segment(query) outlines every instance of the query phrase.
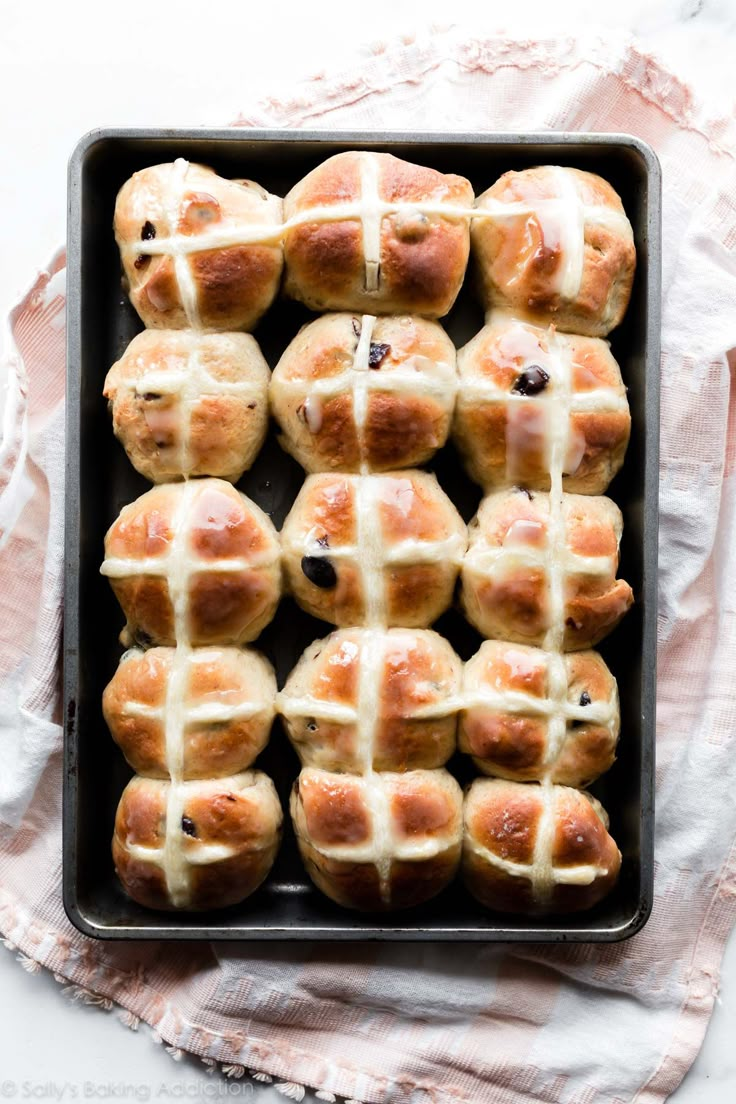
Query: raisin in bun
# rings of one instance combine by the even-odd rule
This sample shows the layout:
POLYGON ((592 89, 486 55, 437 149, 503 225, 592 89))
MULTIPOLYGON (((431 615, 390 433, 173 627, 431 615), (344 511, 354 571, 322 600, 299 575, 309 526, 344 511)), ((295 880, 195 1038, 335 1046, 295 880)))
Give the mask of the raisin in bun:
POLYGON ((562 648, 567 651, 589 648, 613 630, 634 601, 630 584, 616 578, 622 523, 621 511, 609 498, 577 495, 563 495, 561 525, 550 526, 550 494, 514 488, 492 493, 484 499, 469 527, 469 545, 462 567, 462 604, 467 617, 483 636, 542 646, 548 633, 564 621, 562 648))
POLYGON ((514 484, 542 490, 549 490, 551 463, 561 461, 563 489, 571 493, 602 494, 623 463, 630 432, 630 413, 620 371, 607 343, 600 339, 555 333, 554 327, 541 328, 502 312, 492 312, 489 323, 457 354, 460 383, 454 421, 454 438, 471 477, 486 489, 514 484))
POLYGON ((398 159, 387 153, 345 152, 326 159, 291 189, 283 203, 287 223, 284 242, 286 269, 285 292, 316 311, 343 310, 370 313, 412 313, 435 318, 444 316, 452 307, 463 280, 469 252, 469 218, 474 195, 468 180, 398 159))
POLYGON ((251 330, 272 302, 278 290, 283 263, 282 234, 282 201, 251 181, 224 179, 207 167, 178 158, 175 162, 151 166, 135 173, 120 189, 115 205, 114 228, 131 302, 147 328, 190 328, 228 331, 251 330))
POLYGON ((281 589, 279 538, 267 514, 228 483, 214 478, 183 483, 158 485, 124 508, 107 533, 102 574, 108 577, 128 622, 121 639, 124 643, 201 645, 251 642, 274 616, 281 589))
POLYGON ((445 444, 450 428, 456 389, 455 347, 439 324, 418 317, 328 314, 305 326, 287 348, 273 373, 270 391, 272 410, 283 432, 281 444, 308 471, 381 471, 421 465, 445 444))
POLYGON ((547 165, 503 174, 476 202, 479 215, 472 222, 472 245, 486 309, 499 305, 554 323, 558 330, 603 337, 621 322, 630 298, 636 262, 632 228, 617 192, 600 176, 572 168, 547 165))
POLYGON ((591 908, 610 892, 618 878, 622 855, 608 831, 608 816, 598 801, 587 793, 563 786, 546 786, 480 778, 470 785, 464 801, 463 877, 468 890, 486 907, 495 911, 537 915, 575 912, 591 908))
POLYGON ((126 652, 103 695, 103 713, 111 733, 131 767, 140 775, 163 778, 173 775, 186 779, 232 775, 249 767, 267 743, 275 713, 276 681, 271 664, 257 652, 233 647, 182 649, 155 647, 148 650, 132 649, 126 652))
POLYGON ((288 587, 300 606, 312 615, 338 625, 400 625, 425 628, 448 607, 467 539, 466 526, 432 474, 410 470, 380 475, 319 474, 308 477, 286 519, 281 534, 284 568, 288 587))
POLYGON ((615 679, 598 653, 586 650, 562 655, 503 641, 486 641, 464 667, 458 738, 460 750, 472 756, 474 764, 482 773, 519 781, 548 780, 555 783, 579 787, 589 784, 613 764, 620 723, 618 695, 615 679))
POLYGON ((463 665, 447 641, 433 631, 400 628, 382 629, 349 628, 338 631, 308 646, 278 696, 278 706, 289 737, 303 765, 333 771, 400 771, 442 767, 455 750, 458 696, 463 665))
POLYGON ((109 401, 115 434, 123 445, 133 466, 153 483, 169 482, 190 476, 210 475, 236 482, 256 458, 267 433, 269 369, 255 340, 249 334, 202 334, 187 330, 146 330, 136 336, 107 374, 103 394, 109 401))
POLYGON ((126 894, 147 908, 199 910, 220 909, 242 901, 256 890, 272 868, 281 837, 282 811, 272 780, 261 772, 251 770, 221 779, 202 779, 179 783, 135 776, 124 790, 117 810, 112 847, 115 868, 126 894))
POLYGON ((360 777, 308 768, 302 771, 291 793, 291 814, 299 849, 309 876, 320 890, 342 907, 368 911, 398 910, 425 902, 447 886, 456 872, 460 857, 462 833, 462 793, 456 780, 445 770, 375 773, 360 777))

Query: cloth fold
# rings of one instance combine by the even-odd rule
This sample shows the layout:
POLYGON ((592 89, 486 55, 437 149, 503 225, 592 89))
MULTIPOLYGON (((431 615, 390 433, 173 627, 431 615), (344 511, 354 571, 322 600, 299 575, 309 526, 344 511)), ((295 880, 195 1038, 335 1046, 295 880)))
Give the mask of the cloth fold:
POLYGON ((2 576, 0 631, 0 819, 8 826, 0 844, 0 928, 8 941, 98 1002, 115 1002, 128 1025, 145 1019, 172 1048, 187 1050, 236 1077, 249 1070, 282 1078, 284 1092, 298 1100, 302 1084, 362 1101, 601 1104, 661 1102, 674 1090, 697 1053, 715 1000, 722 949, 736 914, 736 687, 736 543, 734 529, 736 310, 736 123, 703 112, 692 92, 634 42, 621 36, 525 42, 501 38, 467 40, 452 29, 380 48, 348 73, 321 76, 240 116, 243 126, 484 130, 579 129, 634 132, 654 146, 663 165, 665 266, 663 314, 657 858, 654 915, 639 936, 621 945, 532 946, 120 945, 96 943, 75 932, 64 915, 60 895, 60 731, 56 707, 61 559, 63 336, 63 261, 59 256, 10 318, 13 343, 0 465, 0 568, 2 576))

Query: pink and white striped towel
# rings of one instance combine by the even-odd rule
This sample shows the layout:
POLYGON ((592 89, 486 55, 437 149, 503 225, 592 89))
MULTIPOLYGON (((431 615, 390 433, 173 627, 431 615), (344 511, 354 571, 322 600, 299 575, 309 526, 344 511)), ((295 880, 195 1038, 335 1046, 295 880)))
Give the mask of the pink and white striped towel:
POLYGON ((561 947, 305 946, 118 946, 92 942, 73 930, 63 914, 60 892, 60 731, 56 714, 62 480, 63 258, 57 258, 10 318, 13 341, 0 470, 0 571, 0 661, 3 689, 0 695, 0 819, 10 825, 0 843, 0 927, 10 944, 88 993, 120 1006, 124 1022, 148 1021, 166 1042, 241 1076, 245 1070, 272 1074, 296 1100, 302 1084, 365 1101, 595 1104, 661 1101, 677 1086, 698 1050, 713 1006, 723 945, 736 913, 736 618, 736 550, 735 527, 736 407, 730 374, 736 362, 736 129, 733 120, 708 119, 687 88, 630 40, 467 41, 455 31, 381 48, 349 74, 315 78, 287 99, 271 99, 239 120, 242 125, 427 129, 575 129, 633 132, 655 146, 664 169, 664 275, 661 584, 656 901, 652 920, 639 936, 622 945, 561 947))

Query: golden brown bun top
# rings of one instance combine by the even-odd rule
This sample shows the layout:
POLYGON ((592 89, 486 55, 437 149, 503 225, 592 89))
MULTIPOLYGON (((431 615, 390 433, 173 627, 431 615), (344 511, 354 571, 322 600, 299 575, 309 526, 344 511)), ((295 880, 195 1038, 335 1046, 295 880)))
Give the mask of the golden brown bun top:
POLYGON ((455 348, 439 324, 414 316, 375 316, 346 313, 324 315, 301 329, 287 348, 274 371, 271 384, 271 399, 274 413, 284 432, 283 446, 308 470, 377 471, 416 466, 426 461, 446 441, 454 404, 456 385, 455 348))
POLYGON ((301 772, 292 792, 292 813, 297 833, 305 835, 323 856, 362 862, 377 862, 384 853, 407 860, 419 860, 457 843, 462 818, 460 789, 454 778, 445 770, 371 774, 363 777, 308 768, 301 772))
POLYGON ((269 562, 278 555, 278 542, 272 522, 260 508, 230 484, 222 480, 207 479, 185 484, 168 484, 155 487, 124 508, 107 533, 105 541, 106 559, 125 558, 159 561, 170 554, 175 535, 184 545, 185 566, 195 570, 207 570, 208 566, 230 559, 238 561, 247 559, 249 563, 269 562))
POLYGON ((366 769, 397 770, 439 767, 450 757, 455 747, 456 712, 462 665, 447 641, 433 631, 397 628, 384 630, 351 628, 338 631, 308 647, 278 696, 278 709, 286 718, 287 729, 305 765, 359 773, 366 769))
POLYGON ((606 497, 563 494, 561 528, 550 527, 550 494, 513 488, 488 495, 481 503, 478 513, 469 526, 469 545, 463 565, 463 602, 468 617, 485 636, 573 650, 589 647, 612 630, 634 601, 630 586, 617 578, 619 543, 623 525, 620 509, 606 497), (554 644, 548 638, 550 632, 561 632, 561 639, 554 644))
POLYGON ((251 328, 271 303, 278 289, 282 263, 281 235, 282 201, 251 181, 224 179, 207 167, 180 159, 172 163, 154 165, 135 173, 119 190, 115 206, 114 227, 133 304, 148 327, 236 330, 251 328), (185 250, 183 259, 175 260, 175 248, 185 250))
POLYGON ((350 151, 328 158, 291 189, 284 202, 287 221, 304 214, 306 219, 287 229, 285 240, 287 267, 286 291, 316 310, 334 309, 384 313, 408 312, 439 318, 450 309, 463 280, 469 249, 469 214, 443 216, 442 208, 470 211, 474 193, 466 179, 401 160, 389 154, 350 151), (375 203, 387 205, 378 213, 375 203))
POLYGON ((114 428, 136 469, 153 482, 167 482, 187 476, 214 475, 235 481, 255 457, 267 430, 269 369, 253 336, 242 333, 201 333, 190 330, 145 330, 134 337, 119 360, 109 369, 102 394, 111 402, 114 428))
POLYGON ((605 894, 615 881, 620 868, 621 855, 608 830, 608 816, 599 802, 589 794, 569 787, 556 786, 548 787, 495 779, 478 779, 471 784, 465 799, 466 872, 471 890, 487 903, 506 909, 515 902, 521 911, 566 911, 589 906, 605 894))
POLYGON ((460 383, 455 420, 455 437, 473 478, 483 486, 492 487, 514 483, 542 490, 549 489, 555 447, 562 434, 563 489, 574 493, 601 494, 622 464, 630 430, 629 408, 620 370, 605 340, 557 333, 553 326, 539 327, 506 312, 493 311, 486 326, 457 354, 460 383))
POLYGON ((433 475, 414 470, 376 475, 319 474, 308 477, 281 530, 284 564, 292 593, 311 613, 341 625, 351 624, 427 626, 447 607, 466 542, 465 524, 433 475))
POLYGON ((233 774, 249 767, 265 745, 275 713, 276 680, 270 663, 255 651, 230 647, 179 649, 155 647, 144 651, 134 648, 125 653, 103 696, 103 711, 112 735, 137 774, 159 777, 180 776, 189 779, 233 774))
POLYGON ((546 165, 506 173, 476 200, 480 210, 518 205, 519 215, 474 219, 472 234, 486 306, 503 305, 554 321, 560 330, 603 336, 620 323, 629 302, 636 260, 632 229, 619 196, 608 182, 595 174, 572 168, 546 165))
POLYGON ((272 618, 280 593, 280 552, 277 534, 268 516, 254 503, 223 480, 209 479, 156 486, 123 509, 105 537, 105 560, 100 571, 109 578, 129 621, 128 644, 135 640, 165 644, 183 643, 200 644, 248 642, 272 618))
POLYGON ((504 641, 484 641, 478 653, 469 660, 464 669, 459 739, 460 749, 473 756, 476 766, 486 774, 522 781, 548 780, 566 785, 579 786, 588 784, 612 765, 619 728, 619 712, 616 682, 598 652, 584 651, 563 655, 504 641))

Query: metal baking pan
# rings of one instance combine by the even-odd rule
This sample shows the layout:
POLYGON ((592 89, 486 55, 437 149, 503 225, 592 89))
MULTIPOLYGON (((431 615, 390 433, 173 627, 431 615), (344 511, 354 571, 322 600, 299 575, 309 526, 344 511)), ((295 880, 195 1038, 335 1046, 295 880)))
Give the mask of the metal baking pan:
MULTIPOLYGON (((64 903, 70 919, 84 934, 105 939, 559 941, 617 941, 634 935, 647 921, 652 902, 657 566, 660 279, 660 170, 651 148, 629 135, 541 134, 427 134, 225 130, 110 130, 96 130, 82 139, 71 157, 69 173, 68 270, 68 379, 64 665, 65 766, 64 783, 64 903), (618 190, 633 225, 638 254, 638 269, 629 314, 610 339, 629 391, 633 425, 627 460, 609 492, 625 514, 621 572, 635 590, 636 606, 600 649, 620 683, 622 726, 618 761, 593 788, 611 814, 611 830, 624 856, 620 881, 611 895, 588 913, 539 920, 489 913, 456 882, 435 899, 415 910, 379 916, 354 914, 333 904, 312 886, 301 865, 288 821, 279 858, 265 885, 242 905, 206 915, 150 912, 127 899, 118 884, 109 852, 115 809, 130 772, 102 721, 101 696, 122 652, 116 638, 124 620, 107 581, 99 575, 104 533, 122 507, 148 488, 114 438, 101 390, 106 372, 142 325, 122 292, 112 221, 116 191, 134 170, 181 156, 211 165, 224 176, 251 177, 279 196, 325 157, 352 148, 391 152, 403 158, 467 176, 479 193, 505 171, 547 161, 599 172, 618 190)), ((272 432, 254 467, 238 484, 280 524, 304 479, 301 469, 280 449, 272 432)), ((286 600, 257 644, 275 664, 280 686, 306 644, 331 631, 286 600)), ((283 298, 268 313, 255 333, 271 367, 310 312, 283 298)), ((268 747, 257 762, 275 781, 284 806, 300 765, 277 721, 268 747)), ((449 445, 432 466, 467 521, 480 497, 449 445)), ((457 346, 464 344, 484 324, 481 309, 467 284, 444 324, 457 346)), ((464 660, 477 650, 481 637, 453 610, 437 624, 464 660)), ((464 782, 473 774, 459 756, 449 767, 464 782)))

